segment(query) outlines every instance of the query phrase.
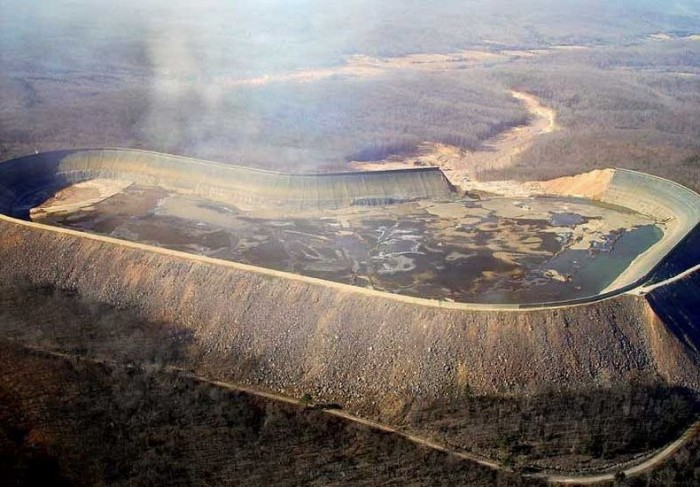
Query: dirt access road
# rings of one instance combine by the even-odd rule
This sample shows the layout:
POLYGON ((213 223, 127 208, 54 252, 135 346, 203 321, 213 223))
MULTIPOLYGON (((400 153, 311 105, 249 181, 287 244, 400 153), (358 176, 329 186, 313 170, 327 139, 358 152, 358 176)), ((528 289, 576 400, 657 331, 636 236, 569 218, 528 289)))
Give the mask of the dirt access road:
POLYGON ((695 273, 696 272, 700 272, 700 264, 698 264, 680 273, 661 282, 638 288, 630 291, 629 294, 640 296, 644 296, 649 293, 656 289, 678 281, 683 279, 695 273))
MULTIPOLYGON (((650 472, 667 460, 683 446, 700 433, 700 421, 693 424, 680 438, 665 447, 652 456, 648 458, 643 462, 636 465, 618 469, 618 472, 622 472, 626 477, 631 477, 650 472)), ((586 476, 571 476, 540 474, 530 475, 531 478, 538 478, 550 483, 576 485, 589 485, 604 482, 610 482, 615 480, 616 472, 596 475, 586 476)))

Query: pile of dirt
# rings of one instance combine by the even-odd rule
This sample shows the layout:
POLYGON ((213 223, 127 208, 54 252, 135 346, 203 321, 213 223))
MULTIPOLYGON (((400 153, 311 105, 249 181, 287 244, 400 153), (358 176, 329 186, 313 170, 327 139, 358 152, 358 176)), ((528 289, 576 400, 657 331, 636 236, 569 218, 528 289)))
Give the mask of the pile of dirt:
POLYGON ((547 194, 573 196, 582 197, 596 200, 600 200, 606 191, 615 173, 615 169, 602 169, 568 177, 564 177, 535 183, 540 187, 541 191, 547 194))

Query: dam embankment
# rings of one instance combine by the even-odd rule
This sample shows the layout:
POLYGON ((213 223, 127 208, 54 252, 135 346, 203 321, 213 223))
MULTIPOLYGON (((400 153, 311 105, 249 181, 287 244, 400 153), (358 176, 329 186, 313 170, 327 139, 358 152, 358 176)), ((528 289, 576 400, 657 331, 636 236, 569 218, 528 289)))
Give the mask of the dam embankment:
MULTIPOLYGON (((567 394, 580 394, 581 404, 595 404, 574 426, 583 434, 589 432, 592 418, 611 419, 597 404, 607 404, 615 427, 601 420, 599 433, 609 439, 623 438, 628 424, 645 424, 657 404, 675 404, 672 397, 664 403, 649 401, 646 392, 632 402, 650 410, 620 413, 616 392, 634 383, 648 384, 652 392, 678 389, 691 395, 700 391, 700 356, 697 345, 683 336, 685 323, 669 325, 656 311, 674 307, 675 291, 689 289, 687 279, 652 292, 663 299, 663 307, 652 308, 645 297, 621 294, 624 290, 669 268, 668 253, 683 254, 684 235, 697 225, 697 195, 662 181, 649 186, 647 197, 640 194, 634 179, 645 175, 615 173, 601 198, 603 202, 660 214, 666 228, 664 239, 630 265, 623 283, 606 294, 573 302, 546 303, 529 308, 512 305, 482 307, 392 294, 19 220, 11 216, 25 216, 32 202, 65 185, 92 178, 135 179, 143 184, 159 185, 237 204, 298 205, 318 208, 326 204, 369 204, 397 198, 450 198, 450 189, 438 171, 408 172, 396 190, 393 174, 382 175, 376 186, 358 176, 342 175, 339 193, 334 182, 299 194, 297 183, 269 184, 281 175, 254 184, 234 171, 206 163, 171 161, 136 151, 138 164, 119 151, 80 151, 30 157, 0 164, 0 275, 5 290, 15 283, 40 294, 50 295, 35 313, 31 302, 8 299, 19 311, 2 322, 5 340, 90 356, 107 356, 118 361, 169 365, 190 370, 208 378, 240 383, 298 398, 307 393, 319 402, 336 403, 362 416, 443 438, 449 443, 489 453, 504 436, 539 418, 545 425, 532 434, 533 444, 547 442, 542 435, 555 438, 549 450, 571 452, 574 445, 547 431, 551 404, 559 404, 563 418, 558 427, 570 433, 577 406, 570 406, 567 394), (485 422, 490 427, 483 429, 471 397, 480 397, 484 410, 493 411, 489 403, 514 399, 512 410, 485 422), (531 418, 523 410, 529 403, 541 404, 531 418), (181 175, 178 163, 189 166, 181 175)), ((624 440, 628 446, 639 444, 635 436, 624 440)))
POLYGON ((0 164, 0 213, 26 218, 28 209, 62 188, 80 182, 96 178, 129 180, 144 185, 157 186, 232 204, 291 209, 316 209, 345 207, 355 204, 379 204, 417 199, 449 199, 452 195, 452 187, 438 168, 418 168, 408 171, 385 171, 374 174, 359 172, 316 174, 289 174, 202 161, 183 157, 136 150, 116 149, 87 149, 44 153, 19 158, 0 164))

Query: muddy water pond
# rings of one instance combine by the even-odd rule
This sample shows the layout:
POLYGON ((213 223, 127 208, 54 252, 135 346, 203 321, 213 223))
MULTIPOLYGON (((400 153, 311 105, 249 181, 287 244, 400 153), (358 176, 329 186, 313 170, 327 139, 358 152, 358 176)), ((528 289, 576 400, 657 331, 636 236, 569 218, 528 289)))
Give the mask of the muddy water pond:
POLYGON ((484 303, 537 303, 579 298, 596 294, 606 287, 639 255, 662 238, 661 228, 650 218, 621 209, 572 198, 493 199, 434 202, 424 201, 289 214, 258 212, 153 187, 131 185, 108 199, 83 208, 43 215, 41 222, 192 253, 401 294, 443 300, 484 303))

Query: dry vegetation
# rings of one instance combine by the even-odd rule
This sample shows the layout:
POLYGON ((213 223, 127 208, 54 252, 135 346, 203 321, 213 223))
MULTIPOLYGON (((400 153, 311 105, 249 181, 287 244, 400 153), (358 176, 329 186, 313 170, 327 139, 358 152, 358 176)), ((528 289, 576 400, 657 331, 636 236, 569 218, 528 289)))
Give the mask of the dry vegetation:
MULTIPOLYGON (((462 450, 484 454, 518 467, 533 467, 572 470, 600 469, 661 446, 678 435, 695 418, 696 402, 686 389, 669 387, 640 373, 640 380, 629 387, 619 384, 615 387, 572 389, 567 387, 529 396, 474 395, 469 384, 452 394, 453 399, 427 401, 408 397, 397 414, 400 427, 462 450)), ((76 294, 47 287, 39 288, 16 282, 1 286, 0 331, 6 342, 61 351, 91 359, 105 359, 133 367, 164 371, 164 366, 191 369, 204 376, 237 381, 247 381, 259 374, 262 363, 238 361, 212 344, 203 342, 189 328, 145 321, 130 309, 121 309, 88 300, 76 294)), ((3 375, 8 383, 26 383, 12 372, 3 375)))
POLYGON ((530 150, 525 152, 516 167, 493 172, 488 178, 542 179, 607 167, 622 167, 644 171, 678 181, 696 190, 700 188, 699 146, 697 141, 700 125, 697 115, 700 108, 700 78, 696 75, 700 60, 700 43, 693 41, 675 41, 658 45, 649 43, 638 46, 559 53, 512 66, 504 74, 513 85, 536 95, 546 104, 556 110, 559 124, 565 129, 540 137, 530 150))
POLYGON ((198 95, 199 87, 184 86, 177 95, 161 99, 157 111, 149 110, 148 94, 138 86, 121 86, 114 92, 102 93, 104 86, 94 86, 99 94, 92 96, 81 93, 79 88, 64 95, 60 79, 36 80, 31 77, 10 81, 0 95, 14 100, 17 105, 5 131, 3 157, 40 150, 94 146, 128 146, 260 167, 293 170, 344 169, 346 161, 380 159, 390 154, 412 150, 425 139, 474 149, 483 140, 526 120, 527 112, 509 96, 504 85, 489 86, 482 78, 460 73, 448 75, 436 73, 418 76, 410 72, 369 78, 327 79, 311 83, 270 83, 258 86, 243 86, 231 89, 212 107, 204 105, 198 95), (26 88, 29 82, 43 95, 38 103, 30 104, 26 88), (95 124, 89 114, 93 111, 106 114, 95 124))
POLYGON ((697 412, 692 392, 679 388, 669 388, 653 384, 633 383, 628 386, 572 391, 554 390, 524 398, 506 397, 475 397, 457 400, 450 404, 427 403, 414 407, 407 419, 407 423, 427 436, 434 437, 452 446, 480 453, 491 458, 497 458, 507 464, 577 472, 595 471, 658 448, 675 440, 693 420, 697 412))
POLYGON ((697 435, 692 441, 683 447, 670 459, 658 468, 650 473, 628 479, 622 478, 615 484, 630 487, 645 487, 682 486, 694 486, 700 484, 700 440, 700 435, 697 435))
POLYGON ((33 30, 24 24, 12 25, 0 47, 0 159, 50 149, 104 146, 134 147, 270 168, 311 171, 344 169, 351 160, 374 160, 415 151, 423 142, 438 143, 469 150, 492 150, 483 142, 527 120, 527 109, 507 94, 511 89, 532 93, 557 112, 562 130, 541 136, 513 167, 500 167, 478 176, 490 180, 505 178, 548 179, 601 167, 618 166, 653 172, 698 188, 698 103, 700 96, 697 71, 700 43, 690 38, 660 42, 648 36, 670 31, 676 36, 693 34, 696 26, 684 10, 658 12, 658 6, 642 2, 596 8, 581 2, 541 2, 542 10, 504 2, 446 2, 438 9, 428 5, 397 8, 390 2, 343 13, 352 30, 353 40, 338 35, 331 5, 311 5, 314 17, 304 20, 304 12, 288 12, 280 5, 255 8, 246 5, 234 8, 209 0, 206 13, 182 4, 180 14, 189 20, 173 42, 168 24, 179 18, 174 4, 165 14, 156 1, 132 5, 128 15, 118 8, 108 19, 99 14, 99 5, 67 5, 55 0, 59 7, 37 14, 8 2, 7 18, 38 15, 33 30), (354 77, 358 56, 384 56, 379 75, 354 77), (480 59, 465 55, 471 64, 425 62, 436 58, 415 53, 449 53, 481 51, 480 59), (309 69, 327 74, 348 61, 351 70, 303 84, 296 81, 309 69), (81 20, 94 15, 95 27, 79 33, 60 28, 78 14, 81 20), (220 20, 234 14, 246 28, 243 32, 223 28, 220 20), (416 17, 422 26, 440 25, 439 35, 414 34, 416 17), (281 48, 267 33, 274 32, 294 49, 281 48), (552 48, 585 43, 587 49, 552 48), (289 31, 295 20, 305 27, 289 31), (264 83, 239 84, 256 78, 264 83), (160 17, 164 26, 150 23, 160 17), (635 14, 646 20, 637 25, 635 14))
POLYGON ((0 344, 0 454, 0 481, 4 485, 268 485, 397 484, 410 477, 414 485, 538 485, 537 481, 524 481, 517 474, 501 473, 411 443, 406 440, 323 414, 317 410, 276 402, 243 393, 230 391, 156 368, 142 368, 138 366, 113 366, 82 360, 67 360, 28 350, 4 342, 0 344))
POLYGON ((528 119, 527 109, 507 93, 510 88, 533 94, 556 111, 560 130, 540 135, 527 148, 490 171, 478 171, 479 179, 546 179, 606 167, 626 167, 664 176, 698 189, 700 149, 695 138, 700 129, 696 116, 700 99, 700 85, 694 73, 700 45, 697 41, 675 41, 657 45, 649 42, 640 46, 552 52, 495 66, 443 72, 388 71, 377 76, 326 78, 311 83, 279 82, 226 88, 226 82, 214 80, 207 86, 213 101, 201 95, 205 85, 174 80, 165 93, 155 92, 128 76, 106 78, 77 76, 68 92, 62 75, 34 76, 21 70, 10 77, 0 75, 0 152, 2 159, 39 150, 93 146, 121 146, 142 148, 269 168, 308 171, 345 169, 348 161, 373 161, 399 154, 414 154, 426 142, 488 154, 493 150, 486 142, 528 119))

